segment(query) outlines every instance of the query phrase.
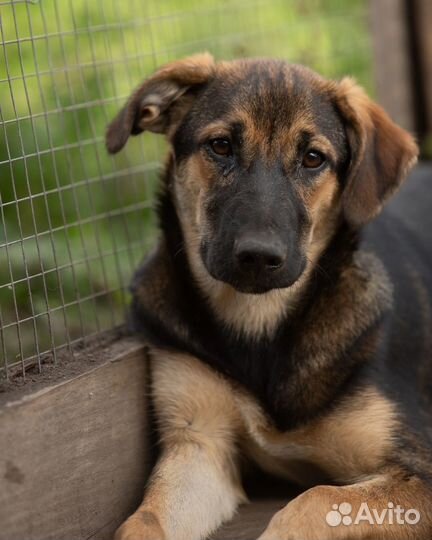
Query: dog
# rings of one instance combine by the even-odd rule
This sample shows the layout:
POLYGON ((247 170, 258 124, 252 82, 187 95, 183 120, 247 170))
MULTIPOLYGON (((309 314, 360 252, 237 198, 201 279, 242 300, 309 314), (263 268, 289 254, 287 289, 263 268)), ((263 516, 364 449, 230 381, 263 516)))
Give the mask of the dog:
POLYGON ((151 346, 152 396, 162 453, 148 484, 142 506, 116 531, 116 540, 202 540, 232 516, 246 497, 242 485, 241 463, 247 459, 271 474, 282 476, 302 487, 302 493, 273 517, 259 540, 396 539, 431 540, 432 528, 432 188, 423 182, 410 184, 382 211, 383 205, 397 191, 417 159, 418 149, 413 137, 397 125, 351 78, 329 81, 305 67, 267 58, 217 62, 206 52, 161 67, 136 90, 107 129, 106 142, 109 153, 121 151, 130 136, 146 131, 164 134, 171 144, 157 206, 162 238, 137 272, 132 285, 131 324, 151 346), (345 503, 356 515, 365 503, 379 512, 392 510, 394 516, 378 524, 364 518, 350 526, 332 527, 324 517, 345 503))

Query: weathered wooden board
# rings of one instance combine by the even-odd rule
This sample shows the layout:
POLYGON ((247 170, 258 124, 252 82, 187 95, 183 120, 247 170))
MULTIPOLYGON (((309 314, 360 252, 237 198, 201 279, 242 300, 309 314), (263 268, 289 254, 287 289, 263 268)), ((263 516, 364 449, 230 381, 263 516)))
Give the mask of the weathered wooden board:
MULTIPOLYGON (((416 36, 418 41, 418 46, 419 60, 421 72, 422 95, 424 103, 423 120, 424 128, 428 136, 432 138, 432 2, 429 0, 415 0, 414 6, 415 8, 416 36)), ((432 148, 429 148, 429 159, 431 156, 432 148)), ((432 145, 432 141, 430 141, 429 145, 432 145)))
POLYGON ((143 347, 137 344, 116 358, 72 379, 24 397, 0 409, 0 540, 106 540, 111 538, 116 527, 140 502, 149 465, 146 383, 147 369, 143 347))
POLYGON ((276 512, 284 507, 288 500, 281 498, 275 498, 271 499, 254 499, 251 503, 242 506, 233 520, 229 523, 221 527, 214 535, 211 540, 257 540, 268 524, 271 518, 276 512))
POLYGON ((370 5, 370 22, 372 33, 374 70, 378 100, 394 120, 406 129, 413 131, 415 127, 414 97, 412 84, 411 55, 405 0, 371 0, 370 5))

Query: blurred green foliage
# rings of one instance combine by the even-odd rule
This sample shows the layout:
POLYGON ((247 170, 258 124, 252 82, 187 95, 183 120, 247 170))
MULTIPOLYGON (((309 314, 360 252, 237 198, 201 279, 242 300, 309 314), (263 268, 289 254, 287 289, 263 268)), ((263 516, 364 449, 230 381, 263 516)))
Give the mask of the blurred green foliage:
POLYGON ((133 270, 154 238, 154 219, 151 206, 165 144, 155 136, 145 135, 131 141, 126 151, 115 157, 106 156, 103 140, 105 126, 134 87, 158 65, 197 51, 210 50, 218 59, 245 56, 274 56, 305 64, 330 77, 353 74, 369 91, 373 91, 367 0, 93 0, 43 0, 32 2, 2 0, 0 4, 0 103, 1 107, 0 130, 0 356, 6 357, 9 364, 121 323, 127 295, 125 291, 133 270))

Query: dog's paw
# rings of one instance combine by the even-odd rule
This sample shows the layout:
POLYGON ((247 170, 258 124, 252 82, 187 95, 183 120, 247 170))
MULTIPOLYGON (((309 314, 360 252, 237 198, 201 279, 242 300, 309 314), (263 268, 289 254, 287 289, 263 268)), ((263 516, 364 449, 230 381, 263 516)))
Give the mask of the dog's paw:
POLYGON ((165 535, 156 516, 152 513, 147 511, 142 512, 138 511, 125 521, 115 533, 114 540, 166 540, 165 535))

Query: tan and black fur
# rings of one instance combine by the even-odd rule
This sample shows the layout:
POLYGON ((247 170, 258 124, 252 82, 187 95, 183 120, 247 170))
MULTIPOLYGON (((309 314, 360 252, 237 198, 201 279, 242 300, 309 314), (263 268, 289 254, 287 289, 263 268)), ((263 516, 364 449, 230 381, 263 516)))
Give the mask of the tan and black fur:
POLYGON ((383 204, 400 186, 417 158, 417 147, 411 136, 400 128, 351 80, 329 81, 300 66, 272 60, 242 60, 217 63, 205 53, 166 65, 141 85, 107 130, 107 149, 114 154, 124 146, 129 136, 147 130, 165 134, 171 145, 159 200, 160 242, 137 272, 133 285, 132 327, 152 344, 152 389, 162 451, 141 506, 117 531, 116 540, 196 540, 204 538, 229 518, 246 498, 241 485, 240 462, 245 456, 270 473, 286 477, 308 489, 273 518, 260 540, 393 539, 432 539, 432 305, 432 218, 430 214, 432 190, 423 184, 413 185, 407 199, 401 195, 380 214, 383 204), (331 528, 324 519, 334 504, 349 502, 355 511, 363 501, 380 510, 390 502, 421 512, 419 524, 331 528), (424 212, 404 211, 419 200, 424 212))

